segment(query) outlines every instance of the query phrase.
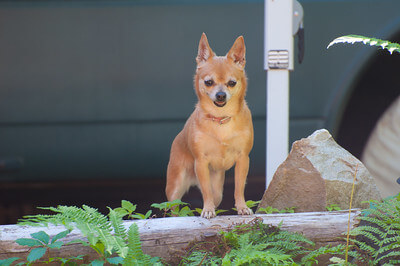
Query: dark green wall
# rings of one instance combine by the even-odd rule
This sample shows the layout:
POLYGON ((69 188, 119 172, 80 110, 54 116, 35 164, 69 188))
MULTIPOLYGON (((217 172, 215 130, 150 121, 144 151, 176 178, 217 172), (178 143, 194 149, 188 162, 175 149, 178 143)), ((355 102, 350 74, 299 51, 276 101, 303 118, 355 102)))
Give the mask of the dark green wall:
MULTIPOLYGON (((0 173, 0 180, 37 180, 50 179, 164 177, 168 160, 170 144, 193 109, 196 99, 192 83, 198 42, 202 32, 206 32, 212 47, 218 55, 225 54, 237 36, 244 35, 247 48, 247 70, 249 81, 247 100, 253 113, 255 132, 255 144, 251 156, 250 175, 264 175, 265 160, 265 74, 263 67, 263 1, 174 1, 167 5, 165 1, 0 1, 0 158, 22 158, 25 164, 19 172, 0 173)), ((326 50, 327 44, 336 37, 345 34, 377 34, 384 37, 399 29, 399 1, 333 1, 310 1, 304 1, 306 36, 306 56, 302 65, 297 64, 291 78, 291 141, 306 136, 316 129, 326 126, 334 132, 341 112, 363 62, 367 62, 373 51, 358 48, 336 47, 326 50), (370 17, 374 14, 382 19, 372 22, 370 17)))

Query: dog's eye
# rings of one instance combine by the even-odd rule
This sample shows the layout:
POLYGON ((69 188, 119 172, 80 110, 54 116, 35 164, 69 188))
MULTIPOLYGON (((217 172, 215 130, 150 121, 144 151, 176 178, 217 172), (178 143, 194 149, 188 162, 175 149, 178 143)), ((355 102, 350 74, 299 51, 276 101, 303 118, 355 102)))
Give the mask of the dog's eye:
POLYGON ((227 85, 230 87, 234 87, 235 86, 237 82, 232 80, 230 80, 227 85))
POLYGON ((204 82, 207 87, 209 87, 213 85, 214 83, 214 81, 212 80, 205 80, 204 82))

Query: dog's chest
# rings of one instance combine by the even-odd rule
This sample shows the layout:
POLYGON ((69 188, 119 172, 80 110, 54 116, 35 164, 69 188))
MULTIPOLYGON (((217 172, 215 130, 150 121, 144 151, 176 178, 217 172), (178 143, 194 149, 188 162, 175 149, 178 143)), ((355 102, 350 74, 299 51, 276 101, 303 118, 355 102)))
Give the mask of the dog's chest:
POLYGON ((210 136, 205 150, 206 154, 209 159, 211 167, 216 170, 226 170, 232 167, 240 155, 243 151, 245 146, 246 134, 242 134, 245 132, 225 131, 221 131, 216 134, 212 136, 210 136))

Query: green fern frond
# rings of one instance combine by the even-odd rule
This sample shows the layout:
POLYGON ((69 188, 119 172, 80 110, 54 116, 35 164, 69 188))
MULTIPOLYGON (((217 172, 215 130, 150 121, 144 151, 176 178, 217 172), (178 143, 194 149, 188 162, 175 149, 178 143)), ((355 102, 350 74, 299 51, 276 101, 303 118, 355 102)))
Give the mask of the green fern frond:
POLYGON ((360 241, 356 239, 355 239, 351 241, 353 242, 353 243, 358 246, 359 249, 363 251, 368 252, 370 254, 374 254, 376 249, 370 245, 364 242, 365 241, 360 241))
POLYGON ((106 216, 105 216, 100 213, 95 209, 83 204, 82 209, 77 209, 73 208, 69 209, 73 212, 66 211, 64 214, 65 215, 74 222, 76 226, 81 232, 84 236, 88 238, 90 244, 95 246, 97 241, 101 241, 105 248, 105 250, 108 254, 112 254, 114 247, 114 239, 113 239, 111 226, 106 216), (77 215, 74 218, 69 216, 74 213, 77 215))
POLYGON ((154 261, 152 261, 150 256, 143 253, 141 245, 139 231, 138 227, 135 223, 130 226, 130 227, 128 231, 128 252, 123 264, 124 266, 139 265, 149 266, 154 264, 154 261))
POLYGON ((113 231, 113 241, 116 248, 117 253, 123 258, 125 258, 127 254, 128 250, 128 248, 126 244, 127 238, 127 232, 123 224, 123 220, 124 214, 119 213, 109 208, 109 220, 111 224, 113 231))
MULTIPOLYGON (((400 257, 400 252, 398 251, 393 251, 385 255, 381 256, 375 260, 376 265, 380 265, 380 263, 382 260, 386 260, 389 259, 389 261, 391 261, 391 263, 395 261, 400 261, 400 260, 390 260, 391 259, 389 258, 397 257, 395 256, 400 257)), ((393 265, 399 265, 398 263, 394 263, 393 265)))
POLYGON ((368 37, 357 35, 348 35, 340 37, 339 37, 333 40, 327 47, 327 49, 331 47, 332 45, 340 43, 348 43, 352 44, 357 43, 362 43, 366 45, 375 46, 379 47, 388 51, 389 51, 391 55, 393 52, 399 52, 400 54, 400 45, 397 43, 393 43, 388 41, 375 38, 368 37))
POLYGON ((351 236, 356 236, 361 235, 366 238, 373 242, 375 245, 379 245, 379 244, 382 240, 382 238, 384 234, 380 229, 369 226, 360 226, 360 227, 350 233, 351 236))
POLYGON ((356 244, 361 251, 368 253, 371 259, 370 263, 373 265, 379 265, 387 263, 390 261, 394 261, 399 260, 400 256, 400 202, 397 197, 393 197, 385 199, 381 202, 373 202, 370 208, 363 211, 364 216, 359 217, 364 224, 352 230, 350 234, 353 238, 353 243, 356 244))
POLYGON ((195 251, 191 253, 189 257, 183 259, 182 263, 186 266, 196 266, 200 265, 209 266, 218 266, 222 264, 222 258, 215 256, 211 253, 203 251, 195 251))
POLYGON ((26 224, 32 224, 34 223, 47 226, 48 224, 63 225, 69 229, 70 229, 74 226, 80 230, 82 235, 87 238, 91 246, 95 246, 99 240, 104 246, 106 252, 110 255, 115 251, 121 256, 124 257, 128 251, 124 239, 126 239, 126 235, 121 227, 122 224, 122 219, 114 214, 109 221, 107 217, 99 212, 97 209, 84 205, 80 208, 73 206, 63 206, 61 205, 57 207, 52 207, 40 208, 42 209, 49 210, 57 213, 53 215, 43 215, 29 216, 22 220, 21 223, 26 224), (112 234, 116 231, 116 235, 112 234), (117 221, 119 218, 121 221, 117 221))
POLYGON ((269 236, 269 240, 272 241, 277 241, 279 240, 284 241, 288 243, 295 243, 300 244, 298 243, 308 244, 312 246, 315 245, 315 244, 303 235, 299 233, 286 231, 279 231, 278 233, 272 234, 269 236))
POLYGON ((291 265, 294 263, 292 259, 298 255, 302 255, 306 253, 306 249, 303 244, 315 245, 314 243, 303 236, 302 235, 286 231, 281 231, 279 228, 264 224, 261 222, 251 224, 247 224, 237 227, 230 232, 222 233, 226 242, 233 249, 222 259, 222 265, 291 265))
POLYGON ((222 261, 222 265, 291 265, 294 263, 290 255, 273 253, 268 250, 267 251, 249 250, 244 251, 240 250, 233 250, 225 256, 222 261))
POLYGON ((307 255, 303 256, 301 260, 302 264, 306 264, 312 262, 318 262, 317 259, 319 256, 327 254, 344 255, 346 246, 342 244, 332 247, 328 245, 329 246, 324 246, 310 252, 307 255))
MULTIPOLYGON (((400 265, 400 260, 389 260, 389 264, 394 265, 400 265)), ((395 255, 398 256, 400 256, 400 254, 395 255)))

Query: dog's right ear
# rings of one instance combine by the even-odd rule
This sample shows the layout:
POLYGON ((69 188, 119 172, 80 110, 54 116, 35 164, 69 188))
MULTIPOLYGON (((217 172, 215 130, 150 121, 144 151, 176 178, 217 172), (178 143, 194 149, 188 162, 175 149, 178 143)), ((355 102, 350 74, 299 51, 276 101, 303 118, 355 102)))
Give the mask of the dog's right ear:
POLYGON ((196 58, 196 61, 198 65, 203 62, 205 62, 210 58, 216 55, 214 53, 212 50, 209 45, 207 37, 205 33, 202 34, 199 44, 198 53, 198 54, 196 58))

